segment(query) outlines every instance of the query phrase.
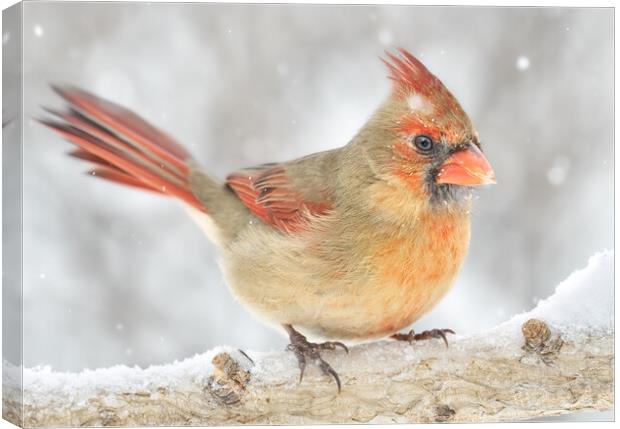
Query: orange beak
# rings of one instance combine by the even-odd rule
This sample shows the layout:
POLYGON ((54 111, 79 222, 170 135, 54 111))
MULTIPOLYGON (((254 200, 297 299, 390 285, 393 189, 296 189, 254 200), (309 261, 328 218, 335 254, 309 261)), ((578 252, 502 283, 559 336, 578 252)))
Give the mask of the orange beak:
POLYGON ((451 184, 467 186, 473 186, 491 184, 496 184, 495 174, 489 163, 478 147, 471 143, 467 149, 456 152, 449 157, 444 163, 437 174, 436 183, 441 184, 451 184))

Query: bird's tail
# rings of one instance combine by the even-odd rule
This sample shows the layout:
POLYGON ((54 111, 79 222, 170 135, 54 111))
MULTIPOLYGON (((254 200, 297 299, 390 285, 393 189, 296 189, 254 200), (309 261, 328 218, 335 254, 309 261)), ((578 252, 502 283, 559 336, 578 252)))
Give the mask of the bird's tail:
POLYGON ((73 157, 90 162, 95 166, 88 172, 93 176, 121 184, 166 195, 177 197, 194 208, 204 212, 205 208, 191 191, 189 180, 191 156, 186 150, 169 136, 151 125, 130 110, 74 87, 57 87, 52 87, 69 105, 66 113, 46 108, 56 119, 42 119, 42 123, 59 133, 67 140, 78 147, 69 153, 73 157))

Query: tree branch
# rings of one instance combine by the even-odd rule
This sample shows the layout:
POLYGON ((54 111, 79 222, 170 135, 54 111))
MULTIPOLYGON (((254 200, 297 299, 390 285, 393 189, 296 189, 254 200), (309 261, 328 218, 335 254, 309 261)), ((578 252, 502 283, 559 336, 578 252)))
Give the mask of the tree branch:
MULTIPOLYGON (((486 332, 466 337, 452 337, 448 350, 440 340, 409 343, 383 341, 353 347, 348 355, 341 351, 324 352, 324 357, 339 373, 343 386, 339 395, 333 380, 324 376, 310 363, 301 385, 295 357, 290 353, 248 353, 254 362, 232 348, 222 348, 176 363, 143 369, 120 366, 75 374, 53 372, 48 367, 24 370, 23 426, 183 425, 347 423, 510 421, 582 411, 608 410, 613 408, 613 316, 597 318, 594 325, 580 319, 591 305, 586 296, 597 300, 607 295, 596 292, 602 287, 609 292, 608 284, 601 286, 572 281, 572 276, 559 287, 555 295, 527 314, 520 315, 486 332)), ((21 413, 18 389, 4 396, 3 416, 19 420, 21 413)), ((614 300, 606 304, 598 301, 598 311, 608 311, 614 300)), ((587 275, 587 279, 601 281, 598 277, 587 275)), ((598 265, 594 271, 611 267, 598 265)))

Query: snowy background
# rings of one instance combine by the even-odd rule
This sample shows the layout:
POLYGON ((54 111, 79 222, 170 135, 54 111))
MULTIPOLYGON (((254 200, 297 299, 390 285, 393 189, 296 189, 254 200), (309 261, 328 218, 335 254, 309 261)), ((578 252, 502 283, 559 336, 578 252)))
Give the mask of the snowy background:
MULTIPOLYGON (((481 190, 475 202, 471 249, 463 271, 453 290, 434 311, 414 326, 418 330, 445 326, 464 334, 489 327, 533 306, 576 268, 583 267, 591 254, 613 246, 613 90, 613 13, 611 9, 375 7, 365 6, 146 4, 82 4, 24 3, 24 32, 25 114, 30 118, 42 116, 40 105, 57 107, 62 104, 49 88, 49 82, 73 83, 130 107, 183 142, 204 166, 222 179, 231 170, 264 162, 284 160, 345 144, 390 91, 385 69, 378 58, 388 46, 403 46, 418 55, 456 95, 476 125, 500 184, 481 190)), ((46 364, 57 370, 76 370, 121 364, 150 365, 184 358, 222 344, 260 351, 284 349, 286 338, 256 321, 231 298, 217 266, 217 251, 175 202, 84 177, 87 166, 63 155, 71 147, 32 120, 25 119, 24 240, 24 365, 46 364)))

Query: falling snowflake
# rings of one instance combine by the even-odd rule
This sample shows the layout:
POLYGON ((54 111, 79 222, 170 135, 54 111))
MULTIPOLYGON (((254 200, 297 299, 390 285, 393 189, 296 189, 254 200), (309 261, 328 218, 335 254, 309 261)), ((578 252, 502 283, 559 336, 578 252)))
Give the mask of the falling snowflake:
POLYGON ((521 71, 524 71, 530 68, 530 61, 528 57, 524 56, 520 56, 517 58, 516 65, 517 69, 521 71))
POLYGON ((567 157, 561 156, 554 160, 552 165, 547 172, 547 178, 550 183, 555 186, 559 186, 563 184, 566 179, 571 165, 570 161, 567 157))
POLYGON ((44 33, 43 28, 39 25, 35 25, 34 28, 34 34, 38 37, 42 37, 44 33))
POLYGON ((393 40, 393 35, 389 30, 385 29, 384 29, 378 32, 378 38, 380 42, 380 43, 384 45, 388 45, 392 44, 393 40))

